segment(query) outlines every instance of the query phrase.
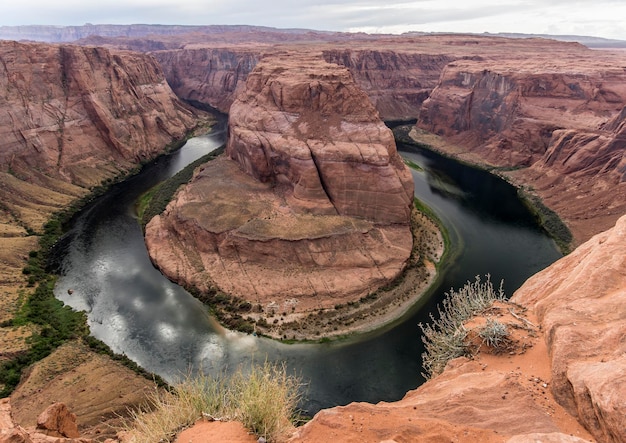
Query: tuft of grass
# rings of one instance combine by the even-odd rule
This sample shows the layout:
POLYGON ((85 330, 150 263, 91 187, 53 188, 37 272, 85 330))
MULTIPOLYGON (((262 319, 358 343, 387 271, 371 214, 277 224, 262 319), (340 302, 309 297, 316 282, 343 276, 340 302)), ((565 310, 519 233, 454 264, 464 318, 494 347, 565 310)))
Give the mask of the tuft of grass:
POLYGON ((227 388, 223 381, 204 375, 199 375, 194 377, 188 376, 171 390, 156 389, 143 409, 130 411, 130 421, 126 422, 126 427, 133 437, 132 442, 139 443, 170 442, 175 441, 177 433, 185 428, 190 426, 204 415, 208 415, 212 417, 220 417, 226 413, 226 406, 227 388))
POLYGON ((452 289, 446 294, 442 304, 438 306, 438 319, 431 313, 431 323, 425 325, 421 323, 419 325, 423 333, 422 340, 425 346, 425 351, 422 355, 424 372, 422 374, 427 380, 441 373, 449 360, 468 354, 468 350, 465 342, 467 331, 463 325, 465 321, 489 307, 496 301, 505 299, 505 295, 502 289, 503 282, 501 282, 498 291, 495 290, 489 276, 487 274, 485 282, 481 280, 480 276, 476 276, 474 282, 468 282, 460 289, 456 291, 452 289))
POLYGON ((284 364, 276 366, 266 362, 261 366, 254 366, 250 372, 238 371, 231 380, 231 394, 232 404, 236 406, 235 417, 260 437, 264 438, 268 441, 278 441, 285 437, 288 432, 299 419, 297 412, 297 405, 301 398, 301 383, 298 377, 288 375, 284 364))
POLYGON ((484 344, 495 349, 499 349, 506 343, 509 333, 507 326, 497 320, 488 319, 486 323, 479 331, 479 335, 483 341, 484 344))
POLYGON ((130 412, 130 418, 125 425, 135 443, 173 442, 179 432, 204 416, 215 419, 238 420, 257 435, 264 438, 269 442, 280 441, 298 420, 297 405, 301 398, 301 383, 299 378, 288 374, 285 365, 275 365, 267 362, 262 365, 254 366, 246 371, 240 368, 230 377, 223 376, 216 378, 202 374, 194 376, 187 376, 170 390, 156 390, 145 408, 130 412))

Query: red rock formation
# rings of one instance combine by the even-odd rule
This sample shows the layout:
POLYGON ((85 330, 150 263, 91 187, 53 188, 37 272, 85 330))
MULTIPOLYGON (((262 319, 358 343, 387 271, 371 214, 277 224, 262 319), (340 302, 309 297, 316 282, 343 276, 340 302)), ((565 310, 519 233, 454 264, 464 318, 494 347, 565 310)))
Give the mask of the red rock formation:
POLYGON ((205 48, 200 47, 177 50, 159 51, 152 53, 162 67, 168 82, 176 94, 183 99, 207 104, 224 113, 228 113, 231 105, 238 93, 243 90, 247 76, 252 70, 262 55, 262 51, 257 48, 239 48, 235 47, 219 48, 205 48))
POLYGON ((40 414, 37 420, 37 429, 48 435, 69 438, 76 438, 80 436, 76 422, 76 415, 70 412, 65 404, 61 403, 53 403, 40 414))
POLYGON ((212 282, 225 291, 278 312, 298 312, 329 307, 359 298, 398 275, 409 256, 412 242, 409 222, 413 191, 412 176, 396 152, 392 133, 384 125, 365 94, 357 88, 347 70, 316 57, 290 55, 263 59, 248 77, 247 88, 232 106, 229 120, 230 136, 226 153, 233 159, 219 159, 206 165, 168 207, 164 215, 153 219, 146 228, 146 241, 153 261, 172 279, 206 289, 212 282))
POLYGON ((512 300, 530 307, 536 312, 545 332, 552 362, 552 391, 557 400, 589 430, 599 441, 608 442, 626 441, 626 431, 622 422, 626 414, 626 262, 624 250, 626 243, 626 215, 619 220, 614 228, 595 236, 570 254, 528 280, 514 295, 512 300))
POLYGON ((228 153, 244 171, 263 182, 274 182, 287 185, 294 200, 293 205, 302 205, 315 214, 335 214, 352 216, 383 223, 408 223, 413 193, 412 177, 396 150, 392 133, 384 125, 365 94, 357 88, 347 70, 312 57, 308 57, 298 61, 296 67, 291 59, 273 57, 258 65, 248 78, 246 90, 230 108, 228 153))
POLYGON ((28 178, 36 171, 83 186, 92 186, 120 171, 128 169, 142 160, 154 157, 169 143, 180 138, 195 125, 197 120, 193 112, 176 98, 167 84, 157 63, 149 56, 124 52, 111 52, 102 48, 0 42, 0 89, 5 92, 0 98, 0 169, 28 178))
POLYGON ((60 403, 51 404, 40 416, 37 428, 30 428, 26 429, 14 423, 11 416, 12 408, 10 400, 7 398, 0 400, 0 443, 93 443, 94 440, 87 438, 81 438, 76 425, 76 416, 68 410, 64 404, 60 403))
POLYGON ((626 99, 626 74, 619 66, 626 60, 623 56, 593 51, 572 44, 570 53, 562 53, 557 46, 552 54, 521 60, 519 54, 482 61, 459 60, 448 65, 443 72, 439 83, 421 109, 418 126, 441 136, 459 147, 453 153, 472 161, 510 168, 523 168, 509 174, 515 181, 533 188, 569 225, 577 241, 584 241, 594 234, 611 226, 626 209, 625 152, 624 133, 619 128, 624 119, 622 110, 626 99))
POLYGON ((410 120, 416 118, 423 102, 434 88, 444 67, 457 57, 447 54, 430 54, 417 51, 385 49, 382 44, 380 49, 341 49, 325 49, 323 54, 326 61, 347 67, 358 85, 368 96, 384 120, 410 120))

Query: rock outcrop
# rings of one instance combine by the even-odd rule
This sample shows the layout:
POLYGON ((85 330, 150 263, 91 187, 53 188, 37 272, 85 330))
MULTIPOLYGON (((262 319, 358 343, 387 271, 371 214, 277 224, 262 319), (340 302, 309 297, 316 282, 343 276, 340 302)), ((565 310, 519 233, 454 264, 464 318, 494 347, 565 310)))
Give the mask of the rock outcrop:
POLYGON ((17 424, 15 424, 11 416, 12 409, 10 400, 7 398, 0 400, 0 443, 92 443, 96 441, 89 438, 81 438, 76 423, 76 416, 68 410, 66 405, 62 403, 54 403, 44 410, 40 415, 36 427, 25 428, 17 424))
POLYGON ((299 313, 326 308, 358 299, 396 277, 404 267, 411 252, 412 239, 409 225, 413 192, 412 176, 396 151, 393 136, 383 123, 364 93, 360 91, 345 68, 324 62, 320 57, 290 55, 286 57, 269 57, 260 62, 248 77, 246 88, 231 107, 226 158, 220 158, 203 166, 162 215, 154 218, 146 227, 146 241, 153 261, 172 279, 206 290, 213 284, 228 293, 262 306, 265 312, 299 313))
POLYGON ((157 51, 152 53, 162 67, 168 82, 178 97, 191 101, 209 105, 223 113, 228 113, 231 105, 237 96, 245 87, 246 78, 262 56, 262 51, 258 48, 247 48, 229 47, 221 48, 192 47, 177 50, 157 51))
POLYGON ((385 121, 415 119, 419 113, 423 101, 427 99, 430 93, 434 89, 445 66, 457 57, 450 54, 432 54, 409 50, 402 48, 398 50, 386 49, 325 49, 323 54, 326 61, 344 66, 349 69, 359 87, 366 93, 380 114, 385 121))
POLYGON ((522 60, 515 54, 484 61, 458 60, 450 64, 443 70, 439 83, 421 108, 418 127, 440 135, 459 148, 448 151, 471 161, 516 170, 507 174, 515 181, 532 189, 567 222, 578 242, 584 241, 596 233, 609 228, 626 209, 625 148, 623 130, 619 130, 624 118, 622 110, 626 99, 626 75, 621 67, 626 59, 622 55, 607 53, 601 54, 573 44, 567 54, 555 47, 549 61, 543 54, 522 60))
POLYGON ((472 362, 463 357, 450 362, 442 374, 428 381, 398 402, 372 404, 356 403, 321 411, 292 437, 292 442, 325 441, 410 441, 427 438, 469 442, 496 441, 506 442, 565 441, 580 442, 589 441, 590 435, 567 418, 569 412, 599 442, 625 442, 623 419, 626 414, 626 347, 626 263, 624 251, 626 244, 626 215, 613 228, 592 238, 573 252, 531 278, 515 293, 510 301, 528 309, 530 318, 522 321, 533 327, 524 332, 526 336, 520 349, 500 355, 486 356, 479 354, 472 362))
POLYGON ((112 52, 101 48, 0 42, 0 88, 5 92, 0 99, 0 136, 2 143, 0 166, 2 172, 11 172, 17 175, 36 177, 35 171, 85 187, 97 185, 102 179, 129 168, 162 152, 167 144, 182 137, 198 123, 194 112, 174 96, 155 60, 151 56, 125 52, 112 52))
POLYGON ((570 254, 528 280, 514 295, 512 300, 530 307, 536 312, 545 332, 547 344, 550 350, 552 373, 552 392, 558 401, 588 429, 599 441, 612 442, 626 441, 626 433, 623 423, 626 412, 626 257, 624 249, 626 245, 626 216, 622 216, 612 229, 595 236, 570 254))

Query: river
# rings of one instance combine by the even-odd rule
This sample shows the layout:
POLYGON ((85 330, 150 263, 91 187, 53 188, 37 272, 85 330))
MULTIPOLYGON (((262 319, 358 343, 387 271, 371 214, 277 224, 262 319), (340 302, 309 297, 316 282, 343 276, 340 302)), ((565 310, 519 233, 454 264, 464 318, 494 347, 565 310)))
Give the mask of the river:
POLYGON ((172 382, 184 374, 199 370, 218 375, 252 363, 283 362, 307 383, 306 401, 301 406, 310 415, 321 409, 356 401, 394 401, 421 384, 421 354, 423 350, 418 323, 427 321, 429 312, 436 310, 436 304, 451 287, 457 288, 475 276, 489 273, 494 283, 504 279, 504 288, 509 295, 529 277, 560 257, 555 245, 538 226, 518 198, 513 187, 486 172, 468 167, 415 147, 399 145, 400 154, 422 167, 421 171, 413 170, 416 196, 430 206, 444 222, 451 235, 455 257, 443 270, 431 297, 423 300, 401 319, 377 331, 342 341, 319 344, 284 344, 267 339, 224 330, 207 313, 207 309, 184 290, 166 279, 150 262, 134 209, 136 198, 157 183, 171 176, 189 163, 223 144, 225 133, 220 131, 189 140, 183 148, 146 166, 141 173, 117 185, 78 214, 66 236, 55 253, 60 275, 55 291, 56 297, 76 309, 86 311, 92 334, 106 343, 117 353, 123 353, 146 369, 172 382))

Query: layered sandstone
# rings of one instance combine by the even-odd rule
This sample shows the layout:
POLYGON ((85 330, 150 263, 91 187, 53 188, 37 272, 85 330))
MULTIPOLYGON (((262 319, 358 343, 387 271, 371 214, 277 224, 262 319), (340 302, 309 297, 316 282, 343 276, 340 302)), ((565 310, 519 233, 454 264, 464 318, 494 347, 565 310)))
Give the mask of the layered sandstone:
POLYGON ((360 298, 396 277, 403 268, 411 252, 412 236, 409 226, 413 192, 412 177, 396 151, 393 136, 363 92, 358 89, 347 70, 317 57, 291 55, 287 57, 269 57, 259 63, 248 77, 245 90, 231 107, 227 156, 204 165, 161 216, 155 217, 146 227, 146 241, 153 261, 171 278, 206 291, 213 285, 230 294, 260 305, 267 312, 297 313, 328 308, 360 298))
POLYGON ((420 439, 484 442, 588 441, 592 437, 600 442, 625 442, 623 419, 626 414, 626 361, 624 357, 626 353, 626 265, 624 249, 626 245, 626 216, 622 216, 613 228, 592 238, 570 254, 529 279, 514 295, 504 313, 486 312, 484 316, 493 315, 516 333, 509 352, 499 355, 484 355, 483 350, 471 360, 461 358, 451 361, 442 374, 430 380, 397 402, 372 404, 356 403, 321 411, 292 437, 293 442, 334 441, 412 441, 420 439), (506 318, 511 314, 518 325, 506 318), (573 419, 577 420, 587 429, 582 429, 573 419))
POLYGON ((253 48, 226 47, 222 48, 190 47, 188 48, 153 52, 154 56, 162 67, 168 82, 176 94, 183 99, 209 105, 223 113, 228 113, 231 105, 236 97, 245 87, 246 78, 263 54, 259 47, 253 48))
POLYGON ((1 64, 0 87, 5 92, 0 99, 0 133, 3 148, 0 153, 0 165, 3 172, 11 171, 19 176, 32 176, 36 181, 34 171, 75 184, 86 187, 97 185, 102 179, 129 168, 160 153, 168 143, 181 138, 196 124, 196 116, 174 96, 155 60, 150 56, 125 52, 112 52, 101 48, 1 42, 0 47, 1 64))
POLYGON ((411 120, 416 118, 423 103, 437 84, 440 75, 445 66, 456 58, 453 54, 434 54, 402 48, 396 49, 386 49, 382 47, 369 49, 349 48, 325 49, 323 55, 328 62, 342 65, 349 69, 356 82, 366 93, 384 120, 411 120))
POLYGON ((550 352, 552 379, 551 389, 554 397, 600 441, 613 442, 626 441, 626 433, 622 422, 626 414, 626 296, 626 216, 622 216, 612 229, 595 236, 570 254, 543 271, 530 278, 514 295, 513 300, 529 307, 535 311, 543 327, 550 352))
MULTIPOLYGON (((186 106, 171 91, 156 61, 151 56, 87 47, 0 42, 0 221, 0 362, 26 354, 31 346, 27 340, 39 326, 11 326, 11 322, 32 289, 25 286, 29 277, 22 272, 29 258, 29 252, 39 248, 37 235, 54 212, 67 208, 72 202, 86 195, 92 187, 105 183, 166 151, 168 145, 180 139, 206 117, 186 106)), ((39 371, 36 367, 22 377, 21 393, 13 397, 11 415, 23 427, 35 427, 38 413, 54 400, 64 400, 67 404, 84 402, 85 408, 79 411, 79 427, 89 417, 88 425, 108 434, 103 414, 125 413, 128 407, 144 401, 147 395, 139 388, 149 385, 146 380, 128 370, 122 370, 108 357, 98 357, 86 347, 74 348, 49 366, 40 363, 44 373, 37 388, 28 392, 28 385, 36 379, 39 371), (69 360, 95 358, 85 371, 67 364, 69 360), (57 387, 52 379, 59 368, 67 371, 57 387), (100 381, 108 383, 106 389, 99 385, 100 381)), ((64 441, 61 437, 25 435, 18 427, 12 427, 13 441, 64 441)))
MULTIPOLYGON (((51 214, 66 207, 73 201, 87 194, 89 189, 115 177, 166 151, 167 145, 181 138, 200 122, 199 113, 183 104, 172 92, 155 60, 146 55, 86 47, 0 42, 0 184, 0 280, 5 296, 0 311, 2 322, 11 319, 18 305, 18 292, 15 288, 27 278, 21 273, 30 251, 37 249, 37 237, 29 234, 40 231, 51 214)), ((22 348, 17 344, 6 344, 0 347, 9 354, 22 348)))
POLYGON ((626 211, 625 146, 622 125, 624 118, 622 110, 626 101, 626 75, 621 67, 626 60, 621 54, 601 53, 572 44, 568 54, 557 51, 521 60, 519 53, 484 61, 458 60, 445 67, 437 86, 420 110, 418 127, 439 135, 457 147, 446 150, 474 162, 515 170, 506 174, 519 184, 530 187, 567 222, 578 243, 614 224, 616 219, 626 211))

